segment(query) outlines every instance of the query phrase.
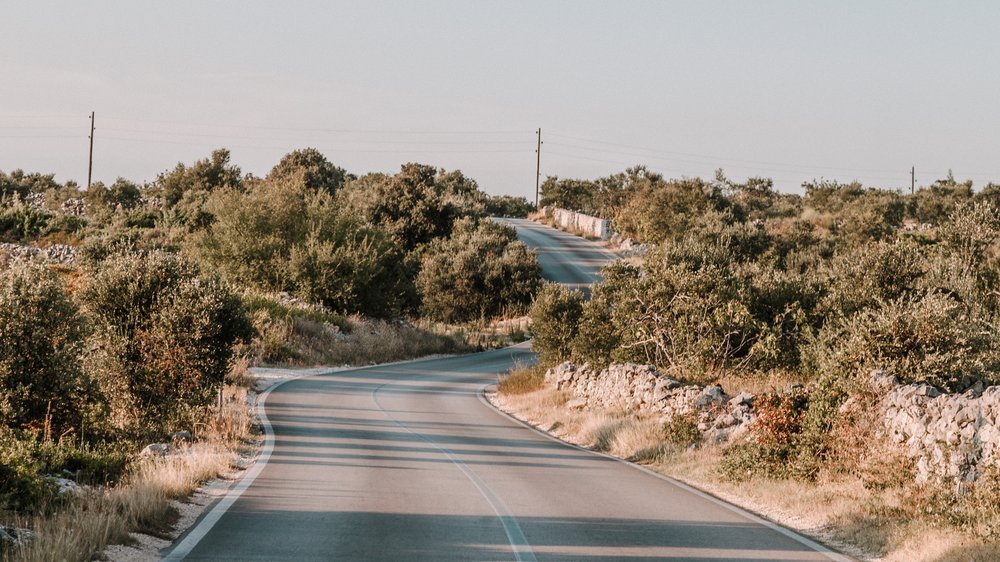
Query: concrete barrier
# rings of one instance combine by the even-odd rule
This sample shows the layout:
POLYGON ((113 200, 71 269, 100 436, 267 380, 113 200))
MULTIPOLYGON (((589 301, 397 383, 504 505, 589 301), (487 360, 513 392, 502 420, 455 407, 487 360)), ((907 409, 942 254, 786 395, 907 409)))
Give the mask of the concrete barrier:
POLYGON ((552 216, 558 226, 563 229, 574 233, 603 240, 610 239, 613 234, 610 223, 611 221, 569 210, 555 207, 545 207, 545 214, 552 216))

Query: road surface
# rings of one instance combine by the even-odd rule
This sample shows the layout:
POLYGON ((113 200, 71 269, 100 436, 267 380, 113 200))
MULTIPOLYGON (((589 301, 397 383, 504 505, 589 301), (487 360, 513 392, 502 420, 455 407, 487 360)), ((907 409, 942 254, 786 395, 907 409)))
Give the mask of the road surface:
MULTIPOLYGON (((482 399, 482 390, 518 360, 529 360, 530 349, 524 345, 472 355, 427 360, 337 372, 294 380, 273 389, 265 398, 268 441, 262 458, 238 486, 183 537, 167 559, 208 560, 553 561, 670 560, 826 560, 835 555, 820 552, 809 541, 713 499, 616 460, 562 444, 497 412, 482 399)), ((544 271, 553 280, 586 287, 608 254, 593 244, 532 224, 514 221, 526 243, 537 246, 544 271)))

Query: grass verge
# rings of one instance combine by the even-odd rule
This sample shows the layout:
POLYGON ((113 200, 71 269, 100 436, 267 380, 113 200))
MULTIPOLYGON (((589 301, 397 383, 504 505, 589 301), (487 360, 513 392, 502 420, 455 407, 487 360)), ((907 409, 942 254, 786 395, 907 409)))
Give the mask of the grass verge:
POLYGON ((118 486, 86 489, 69 499, 57 509, 18 523, 29 528, 34 537, 5 553, 4 560, 19 562, 65 561, 82 562, 95 559, 107 545, 131 542, 131 533, 142 533, 164 538, 172 537, 172 525, 177 516, 174 502, 185 499, 205 482, 230 473, 236 465, 239 454, 254 448, 254 417, 247 400, 247 387, 228 384, 225 390, 222 410, 207 417, 195 443, 182 445, 166 456, 137 459, 132 462, 123 481, 118 486))
MULTIPOLYGON (((823 474, 814 482, 756 477, 742 482, 734 482, 724 477, 719 468, 723 457, 723 448, 719 446, 693 447, 690 439, 681 439, 668 429, 687 425, 681 420, 661 420, 633 413, 569 408, 570 395, 543 384, 525 392, 508 392, 502 385, 491 399, 502 410, 568 442, 643 464, 653 470, 677 479, 834 546, 858 558, 891 561, 936 562, 1000 560, 1000 545, 972 535, 928 512, 927 489, 915 489, 911 486, 873 486, 871 482, 849 473, 823 474)), ((526 386, 514 384, 513 389, 520 390, 526 386)))

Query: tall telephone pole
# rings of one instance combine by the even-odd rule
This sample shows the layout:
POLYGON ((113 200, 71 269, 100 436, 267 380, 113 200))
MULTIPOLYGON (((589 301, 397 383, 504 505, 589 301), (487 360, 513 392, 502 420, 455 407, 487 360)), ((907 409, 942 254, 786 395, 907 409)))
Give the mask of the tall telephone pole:
POLYGON ((911 166, 911 195, 915 194, 914 193, 915 187, 915 166, 911 166))
POLYGON ((535 200, 536 206, 537 211, 539 207, 539 193, 540 188, 539 184, 540 178, 540 151, 542 142, 541 137, 541 130, 539 127, 537 130, 536 165, 536 196, 535 200))
POLYGON ((92 110, 90 117, 91 123, 89 141, 90 139, 89 156, 88 170, 87 189, 89 190, 91 186, 93 155, 94 131, 94 126, 95 114, 92 110))

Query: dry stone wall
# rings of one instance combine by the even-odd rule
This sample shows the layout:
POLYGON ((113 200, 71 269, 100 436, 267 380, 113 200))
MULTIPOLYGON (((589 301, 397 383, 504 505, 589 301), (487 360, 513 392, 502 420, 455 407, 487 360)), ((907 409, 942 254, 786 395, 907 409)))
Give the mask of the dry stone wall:
POLYGON ((575 397, 570 406, 641 412, 659 416, 664 422, 676 416, 692 416, 708 442, 724 442, 745 432, 753 419, 752 408, 754 396, 746 393, 731 398, 719 385, 686 385, 659 373, 655 367, 648 365, 614 364, 601 371, 595 371, 585 364, 579 367, 568 362, 547 370, 545 380, 556 388, 568 390, 575 397))
MULTIPOLYGON (((991 467, 997 467, 1000 460, 1000 386, 984 388, 980 385, 961 394, 945 394, 926 384, 901 385, 895 377, 882 371, 872 371, 870 380, 882 397, 878 404, 877 416, 882 422, 877 432, 881 437, 902 444, 907 455, 915 461, 917 481, 958 483, 974 481, 991 467)), ((719 385, 704 386, 684 384, 660 373, 651 365, 614 364, 603 370, 594 370, 587 365, 577 366, 567 362, 547 370, 545 377, 547 384, 572 393, 571 407, 630 411, 659 416, 663 422, 675 416, 693 416, 707 442, 725 442, 745 433, 755 418, 754 395, 747 393, 729 397, 719 385)))
POLYGON ((1000 412, 1000 386, 987 387, 977 386, 961 394, 943 394, 935 388, 925 384, 898 385, 891 375, 875 372, 873 378, 880 381, 888 391, 882 403, 882 413, 885 435, 904 446, 908 455, 916 461, 916 476, 919 481, 967 482, 976 480, 984 471, 1000 462, 1000 428, 997 423, 1000 412))

